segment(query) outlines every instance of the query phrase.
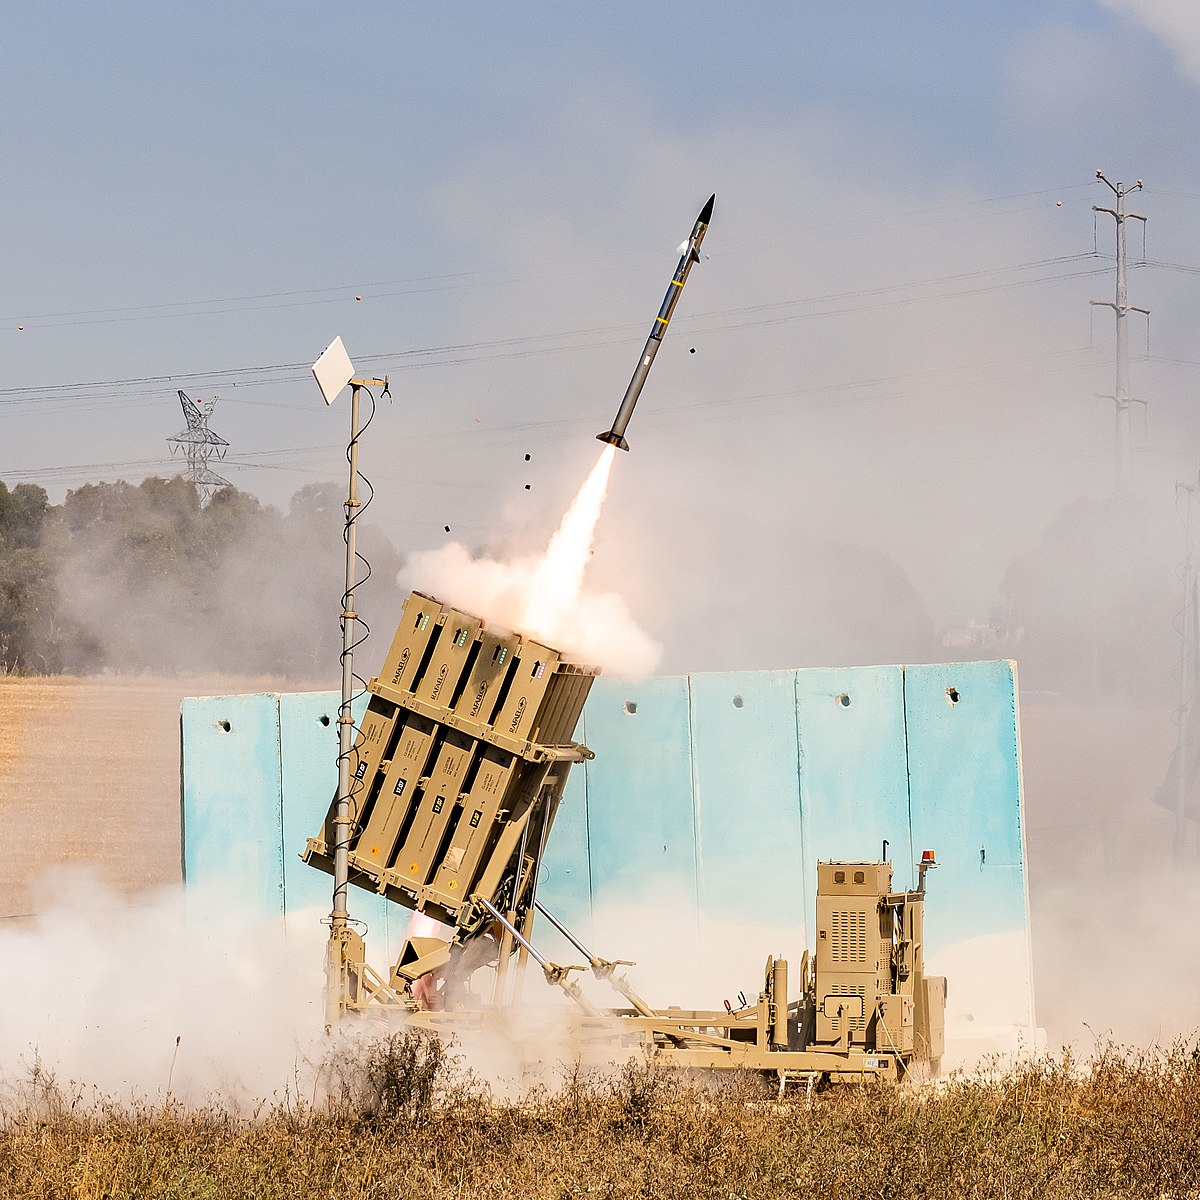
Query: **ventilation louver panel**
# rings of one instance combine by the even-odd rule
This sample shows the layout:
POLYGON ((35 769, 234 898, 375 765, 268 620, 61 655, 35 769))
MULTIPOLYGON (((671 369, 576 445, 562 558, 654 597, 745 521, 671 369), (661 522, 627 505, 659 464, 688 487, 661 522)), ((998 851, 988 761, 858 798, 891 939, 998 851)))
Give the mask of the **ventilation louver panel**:
POLYGON ((867 914, 860 910, 835 910, 831 915, 830 942, 830 958, 832 963, 840 965, 865 965, 867 961, 867 914))

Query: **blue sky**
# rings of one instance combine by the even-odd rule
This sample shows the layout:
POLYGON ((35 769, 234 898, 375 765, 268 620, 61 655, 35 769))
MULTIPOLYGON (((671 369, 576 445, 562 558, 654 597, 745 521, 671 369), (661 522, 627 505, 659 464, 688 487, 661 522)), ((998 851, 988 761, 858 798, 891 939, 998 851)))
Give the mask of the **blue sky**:
MULTIPOLYGON (((0 292, 0 479, 41 481, 55 500, 82 481, 165 471, 166 438, 182 425, 173 389, 221 397, 212 425, 231 442, 227 477, 278 505, 306 482, 340 478, 341 413, 326 412, 303 368, 339 332, 363 368, 392 375, 395 401, 382 409, 363 458, 380 491, 378 512, 400 549, 427 548, 445 537, 520 549, 543 540, 595 454, 590 435, 609 423, 694 213, 717 191, 709 261, 693 276, 634 423, 594 561, 599 582, 620 586, 677 654, 667 666, 714 664, 687 656, 719 602, 698 598, 672 643, 672 596, 720 589, 735 558, 747 597, 817 539, 875 547, 903 567, 941 623, 985 612, 1008 561, 1034 543, 1045 519, 1078 495, 1103 495, 1111 484, 1111 409, 1094 394, 1111 386, 1111 322, 1086 302, 1112 294, 1108 259, 1093 257, 1094 168, 1148 185, 1134 207, 1149 214, 1148 257, 1174 266, 1133 271, 1130 298, 1151 307, 1151 360, 1135 364, 1135 389, 1150 401, 1137 432, 1138 485, 1161 499, 1200 465, 1195 276, 1177 267, 1200 266, 1200 16, 1169 0, 1070 1, 997 5, 756 5, 705 16, 694 6, 405 6, 392 4, 28 5, 6 14, 0 292)), ((1111 227, 1100 225, 1098 248, 1111 252, 1111 227)))

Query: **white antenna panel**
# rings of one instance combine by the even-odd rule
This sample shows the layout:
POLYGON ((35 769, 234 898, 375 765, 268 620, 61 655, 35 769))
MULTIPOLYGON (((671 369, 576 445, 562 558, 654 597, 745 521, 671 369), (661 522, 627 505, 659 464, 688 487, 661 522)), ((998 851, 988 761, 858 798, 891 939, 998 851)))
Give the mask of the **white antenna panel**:
POLYGON ((327 405, 331 405, 336 398, 354 376, 354 368, 340 336, 337 336, 312 366, 312 372, 327 405))

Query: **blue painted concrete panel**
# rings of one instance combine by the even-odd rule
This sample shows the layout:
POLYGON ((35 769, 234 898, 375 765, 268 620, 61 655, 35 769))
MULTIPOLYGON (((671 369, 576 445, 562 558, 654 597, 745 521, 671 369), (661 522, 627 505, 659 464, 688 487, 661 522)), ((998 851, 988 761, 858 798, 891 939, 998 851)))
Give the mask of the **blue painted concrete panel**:
POLYGON ((799 743, 801 806, 804 824, 805 904, 811 930, 815 911, 815 864, 820 859, 878 860, 886 838, 898 888, 908 886, 910 847, 903 680, 903 668, 894 666, 807 670, 795 672, 795 706, 799 743))
MULTIPOLYGON (((620 924, 651 924, 659 945, 672 945, 684 960, 704 944, 696 920, 789 928, 811 922, 817 858, 876 858, 887 837, 899 887, 911 884, 913 858, 930 845, 944 865, 932 876, 926 940, 930 952, 991 933, 1027 939, 1014 678, 1010 663, 973 663, 946 666, 820 669, 664 678, 635 683, 601 679, 592 690, 580 735, 598 755, 585 769, 574 768, 548 849, 538 894, 565 920, 602 952, 619 952, 627 942, 620 924)), ((320 715, 336 716, 334 692, 305 696, 216 698, 184 701, 184 855, 188 880, 222 877, 249 907, 273 912, 328 901, 329 878, 296 859, 305 839, 318 829, 336 782, 336 720, 320 726, 320 715)), ((357 891, 351 904, 371 924, 373 958, 384 958, 378 934, 388 905, 357 891)), ((394 954, 408 916, 396 908, 384 942, 394 954)))
POLYGON ((775 672, 700 674, 690 676, 693 789, 699 837, 699 893, 702 924, 739 918, 798 928, 804 919, 806 896, 798 780, 798 754, 794 700, 794 672, 775 672))
MULTIPOLYGON (((588 876, 589 848, 586 777, 584 768, 578 765, 571 768, 564 793, 548 839, 538 879, 538 899, 580 937, 586 940, 592 936, 591 889, 588 876)), ((576 736, 583 740, 581 729, 576 736)))
POLYGON ((222 882, 222 894, 254 911, 284 913, 284 898, 281 770, 277 696, 269 694, 184 699, 181 708, 184 752, 182 782, 183 796, 184 880, 189 883, 222 882))
MULTIPOLYGON (((301 857, 308 839, 318 833, 337 785, 338 728, 337 723, 340 695, 336 690, 279 695, 279 729, 283 803, 283 861, 286 906, 289 913, 316 908, 327 914, 332 902, 332 876, 304 864, 301 857)), ((393 926, 398 926, 402 938, 406 920, 404 914, 391 915, 388 901, 359 889, 352 889, 348 906, 353 919, 364 922, 372 943, 392 956, 399 953, 393 926)), ((356 720, 365 708, 366 697, 359 698, 353 710, 356 720)))
POLYGON ((587 737, 597 757, 586 765, 592 911, 630 904, 637 896, 648 896, 665 936, 685 944, 698 945, 696 844, 690 754, 688 680, 684 677, 665 677, 633 682, 599 679, 593 687, 587 705, 587 737))
POLYGON ((330 909, 332 878, 303 864, 300 857, 308 838, 317 833, 337 784, 336 758, 338 750, 338 696, 333 691, 280 695, 280 754, 282 763, 283 823, 283 856, 286 906, 290 912, 310 908, 330 909))
POLYGON ((942 945, 994 932, 1025 929, 1026 900, 1022 863, 1020 772, 1015 710, 1016 682, 1012 664, 1007 661, 909 667, 904 675, 914 850, 934 849, 941 865, 930 879, 931 900, 927 920, 927 937, 931 944, 942 945))
POLYGON ((658 881, 682 882, 694 894, 696 859, 688 723, 687 680, 682 678, 663 678, 633 682, 599 680, 588 702, 587 731, 598 757, 586 765, 592 896, 613 891, 627 896, 632 885, 658 881))

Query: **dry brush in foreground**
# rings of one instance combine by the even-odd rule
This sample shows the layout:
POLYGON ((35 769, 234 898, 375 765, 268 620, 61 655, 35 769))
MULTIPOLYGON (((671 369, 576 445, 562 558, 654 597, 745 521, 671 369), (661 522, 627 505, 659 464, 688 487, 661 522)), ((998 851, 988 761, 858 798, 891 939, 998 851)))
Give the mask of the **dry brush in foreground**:
POLYGON ((682 1197, 721 1200, 780 1197, 1200 1197, 1200 1047, 1180 1043, 1166 1050, 1134 1051, 1106 1047, 1082 1064, 1065 1055, 971 1078, 955 1076, 936 1086, 832 1090, 779 1102, 750 1079, 707 1081, 666 1074, 639 1062, 606 1077, 576 1073, 556 1092, 535 1091, 518 1102, 499 1100, 433 1045, 410 1034, 377 1043, 340 1079, 328 1104, 316 1107, 287 1100, 247 1117, 217 1105, 191 1112, 173 1103, 85 1103, 36 1071, 6 1103, 0 1127, 0 1196, 49 1198, 333 1198, 682 1197))

